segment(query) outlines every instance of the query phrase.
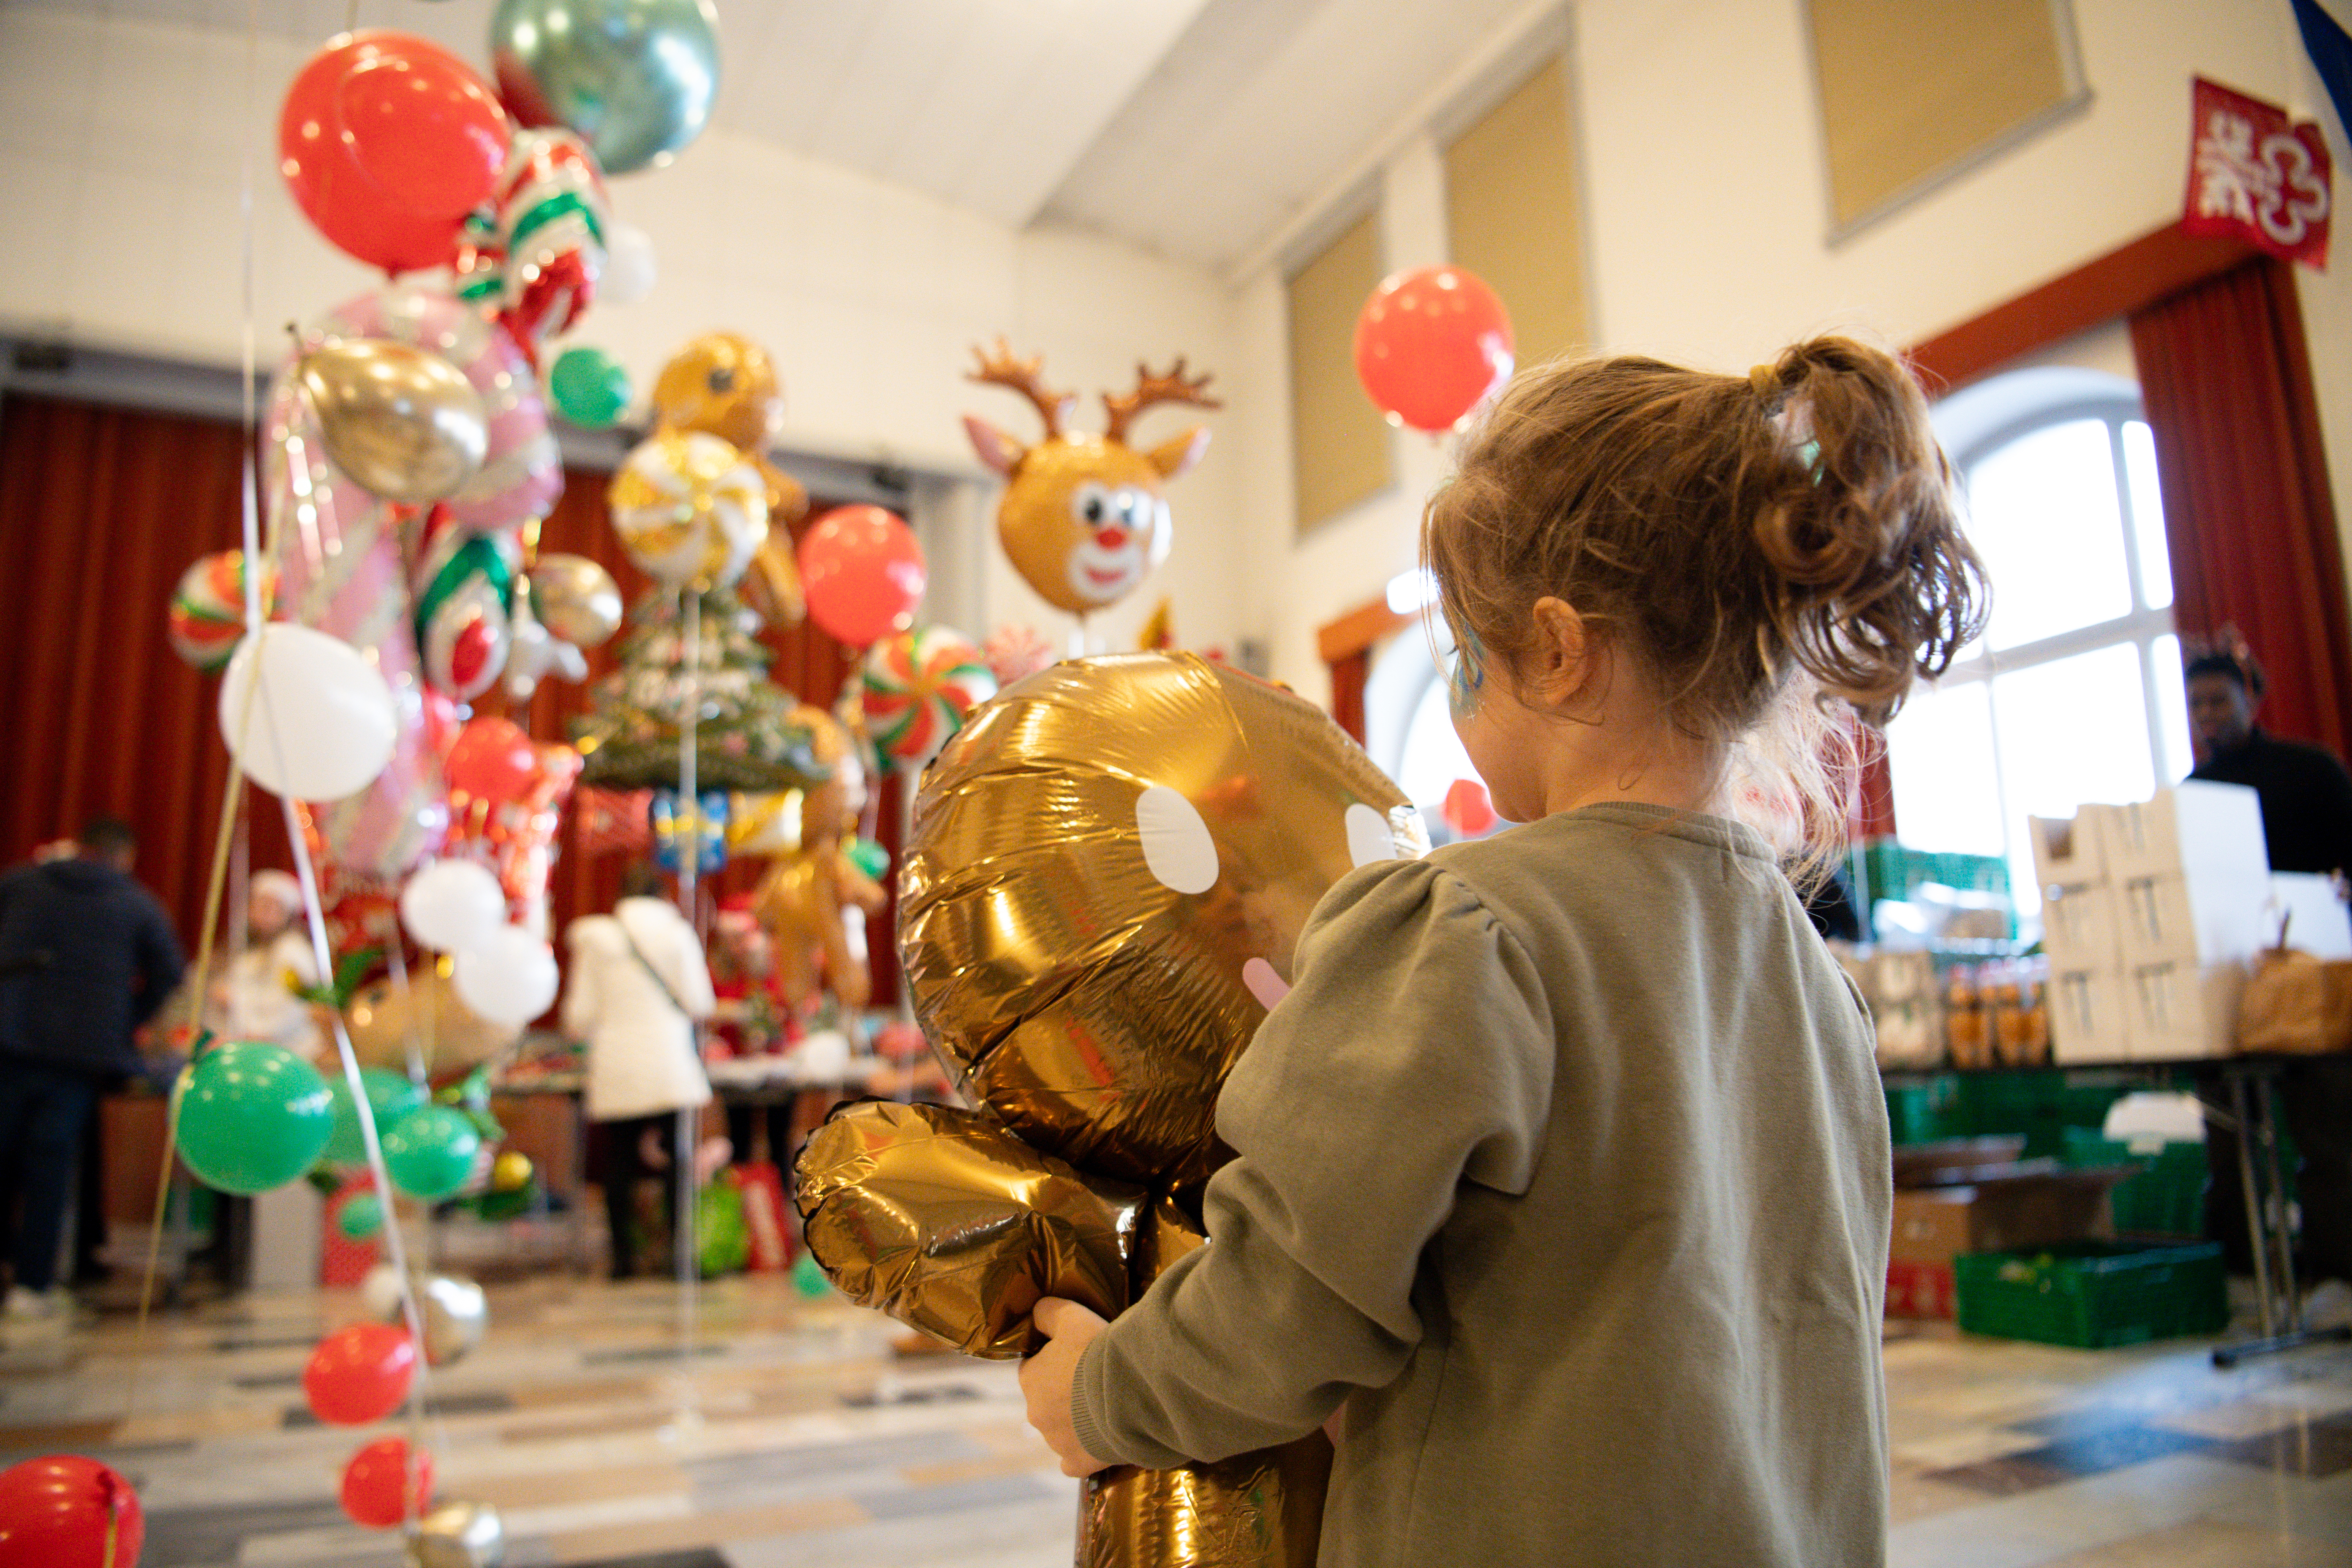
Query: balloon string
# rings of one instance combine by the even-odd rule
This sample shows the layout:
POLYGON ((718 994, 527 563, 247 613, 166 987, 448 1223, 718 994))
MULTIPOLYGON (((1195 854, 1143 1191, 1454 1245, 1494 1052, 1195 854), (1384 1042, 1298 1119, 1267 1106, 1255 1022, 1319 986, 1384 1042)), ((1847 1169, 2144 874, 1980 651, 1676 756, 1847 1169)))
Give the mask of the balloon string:
MULTIPOLYGON (((678 901, 689 926, 698 927, 699 859, 707 830, 698 793, 698 726, 700 703, 701 606, 699 592, 691 583, 681 589, 682 654, 686 667, 685 705, 679 728, 679 771, 681 804, 693 828, 679 860, 678 901)), ((676 1268, 680 1292, 682 1349, 689 1368, 698 1333, 698 1262, 696 1245, 697 1108, 682 1106, 677 1113, 672 1180, 677 1192, 676 1268)), ((700 1061, 700 1030, 690 1016, 687 1020, 689 1047, 700 1061)))
MULTIPOLYGON (((372 1184, 383 1216, 384 1258, 395 1272, 402 1317, 416 1353, 406 1403, 412 1450, 421 1446, 429 1371, 424 1322, 407 1266, 404 1245, 395 1208, 396 1195, 385 1166, 373 1110, 344 1018, 340 1013, 332 1015, 332 1033, 362 1138, 372 1184)), ((299 829, 293 799, 280 796, 315 961, 320 974, 332 973, 332 961, 314 868, 307 841, 299 829)), ((413 1524, 416 1518, 414 1498, 404 1497, 404 1521, 413 1524)))

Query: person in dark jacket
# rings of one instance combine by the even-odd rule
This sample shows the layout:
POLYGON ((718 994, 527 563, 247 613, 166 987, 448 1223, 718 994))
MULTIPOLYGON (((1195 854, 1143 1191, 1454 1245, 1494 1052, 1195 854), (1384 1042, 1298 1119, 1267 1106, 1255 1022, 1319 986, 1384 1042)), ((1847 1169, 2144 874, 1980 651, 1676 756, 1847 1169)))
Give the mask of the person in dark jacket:
MULTIPOLYGON (((2261 666, 2241 644, 2198 653, 2185 664, 2187 697, 2200 763, 2190 778, 2252 786, 2258 795, 2272 871, 2352 874, 2352 778, 2342 761, 2323 747, 2270 737, 2253 721, 2265 689, 2261 666)), ((2352 1279, 2352 1062, 2332 1057, 2291 1065, 2280 1079, 2283 1117, 2300 1154, 2301 1254, 2305 1282, 2352 1279)), ((2238 1139, 2235 1130, 2209 1125, 2208 1235, 2222 1242, 2234 1269, 2251 1270, 2252 1250, 2237 1172, 2238 1139)))
POLYGON ((2259 795, 2271 870, 2285 872, 2352 873, 2352 776, 2343 762, 2324 747, 2275 738, 2264 732, 2254 721, 2265 688, 2260 668, 2248 654, 2218 649, 2191 658, 2185 668, 2188 700, 2200 761, 2190 778, 2252 786, 2259 795))
POLYGON ((120 821, 100 818, 84 829, 76 858, 19 867, 0 876, 0 1173, 18 1193, 23 1209, 13 1237, 13 1275, 5 1311, 16 1318, 51 1316, 61 1304, 54 1288, 58 1244, 74 1183, 79 1147, 102 1080, 140 1067, 132 1035, 177 985, 184 964, 180 947, 162 905, 130 876, 136 839, 120 821))

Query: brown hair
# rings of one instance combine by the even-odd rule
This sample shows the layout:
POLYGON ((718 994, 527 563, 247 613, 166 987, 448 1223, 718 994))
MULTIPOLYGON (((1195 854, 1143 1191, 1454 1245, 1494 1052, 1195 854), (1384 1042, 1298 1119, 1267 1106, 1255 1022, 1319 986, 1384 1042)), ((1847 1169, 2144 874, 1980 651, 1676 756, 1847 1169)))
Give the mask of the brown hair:
POLYGON ((1916 673, 1939 674, 1981 627, 1986 602, 1981 571, 1960 531, 1950 468, 1934 437, 1923 395, 1906 370, 1884 353, 1839 336, 1802 342, 1745 377, 1711 374, 1639 357, 1553 362, 1520 374, 1467 443, 1454 477, 1432 498, 1423 520, 1421 550, 1454 635, 1474 634, 1508 671, 1534 647, 1536 600, 1557 595, 1650 674, 1680 731, 1734 749, 1733 771, 1750 770, 1745 790, 1798 805, 1815 851, 1843 837, 1842 795, 1827 773, 1841 704, 1880 724, 1898 709, 1916 673))

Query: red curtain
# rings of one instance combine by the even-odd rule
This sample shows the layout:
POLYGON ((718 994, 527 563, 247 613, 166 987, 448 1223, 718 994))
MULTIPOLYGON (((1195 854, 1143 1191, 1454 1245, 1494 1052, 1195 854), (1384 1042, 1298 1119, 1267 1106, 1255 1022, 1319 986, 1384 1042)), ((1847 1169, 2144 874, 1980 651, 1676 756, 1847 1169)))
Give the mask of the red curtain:
MULTIPOLYGON (((168 645, 164 616, 179 575, 200 555, 237 545, 240 536, 241 442, 234 424, 34 396, 9 395, 0 405, 0 555, 7 593, 0 659, 0 857, 14 864, 40 843, 73 834, 92 816, 121 816, 141 836, 136 875, 158 895, 194 952, 228 764, 214 717, 218 681, 181 663, 168 645)), ((247 794, 254 866, 290 865, 276 799, 247 794)))
MULTIPOLYGON (((17 862, 37 844, 73 833, 91 816, 121 816, 141 834, 138 876, 159 895, 193 952, 228 763, 213 717, 218 680, 183 665, 165 638, 165 611, 180 574, 196 557, 239 542, 242 446, 234 423, 15 395, 0 405, 0 557, 10 593, 0 663, 0 854, 17 862)), ((632 603, 647 581, 626 561, 605 518, 605 474, 576 469, 541 531, 540 550, 583 554, 607 566, 632 603)), ((810 701, 830 707, 856 658, 813 625, 764 630, 774 680, 810 701)), ((550 894, 555 931, 575 915, 611 908, 623 860, 578 854, 567 814, 550 894)), ((568 739, 567 720, 587 706, 586 688, 550 679, 513 718, 541 741, 568 739)), ((275 797, 247 795, 253 867, 291 866, 275 797)), ((877 1002, 896 1000, 893 909, 869 924, 877 1002)), ((891 780, 880 796, 876 834, 897 857, 898 784, 891 780)), ((761 868, 739 863, 716 879, 717 893, 749 889, 761 868)), ((592 680, 614 665, 611 644, 588 653, 592 680)), ((493 694, 477 710, 504 711, 505 698, 493 694)))
POLYGON ((2342 755, 2352 750, 2352 661, 2344 569, 2294 276, 2290 265, 2262 257, 2134 311, 2129 325, 2158 463, 2179 628, 2190 640, 2235 624, 2266 668, 2269 689, 2262 717, 2279 734, 2320 742, 2342 755))

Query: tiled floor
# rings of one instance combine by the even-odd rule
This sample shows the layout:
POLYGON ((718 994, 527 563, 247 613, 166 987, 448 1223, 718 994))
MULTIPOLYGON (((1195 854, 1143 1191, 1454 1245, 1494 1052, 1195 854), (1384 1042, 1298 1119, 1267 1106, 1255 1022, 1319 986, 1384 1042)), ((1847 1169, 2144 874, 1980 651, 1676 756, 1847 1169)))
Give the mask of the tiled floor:
MULTIPOLYGON (((507 1524, 511 1565, 602 1564, 608 1568, 1058 1568, 1068 1562, 1075 1492, 1023 1424, 1012 1368, 953 1360, 894 1363, 887 1322, 833 1300, 808 1302, 768 1279, 730 1280, 701 1291, 698 1354, 680 1355, 675 1295, 667 1287, 548 1281, 493 1289, 490 1337, 474 1355, 435 1374, 430 1435, 440 1457, 441 1493, 494 1503, 507 1524)), ((1955 1338, 1948 1330, 1897 1328, 1886 1347, 1895 1474, 1891 1563, 1907 1568, 2352 1568, 2352 1349, 2320 1348, 2218 1373, 2193 1342, 2102 1353, 1955 1338)), ((249 1300, 157 1321, 140 1357, 128 1318, 8 1331, 0 1366, 0 1460, 70 1448, 103 1457, 133 1478, 149 1510, 146 1568, 281 1565, 398 1568, 397 1538, 352 1527, 333 1501, 342 1460, 382 1430, 324 1429, 302 1407, 299 1371, 316 1336, 358 1312, 349 1293, 249 1300)))

